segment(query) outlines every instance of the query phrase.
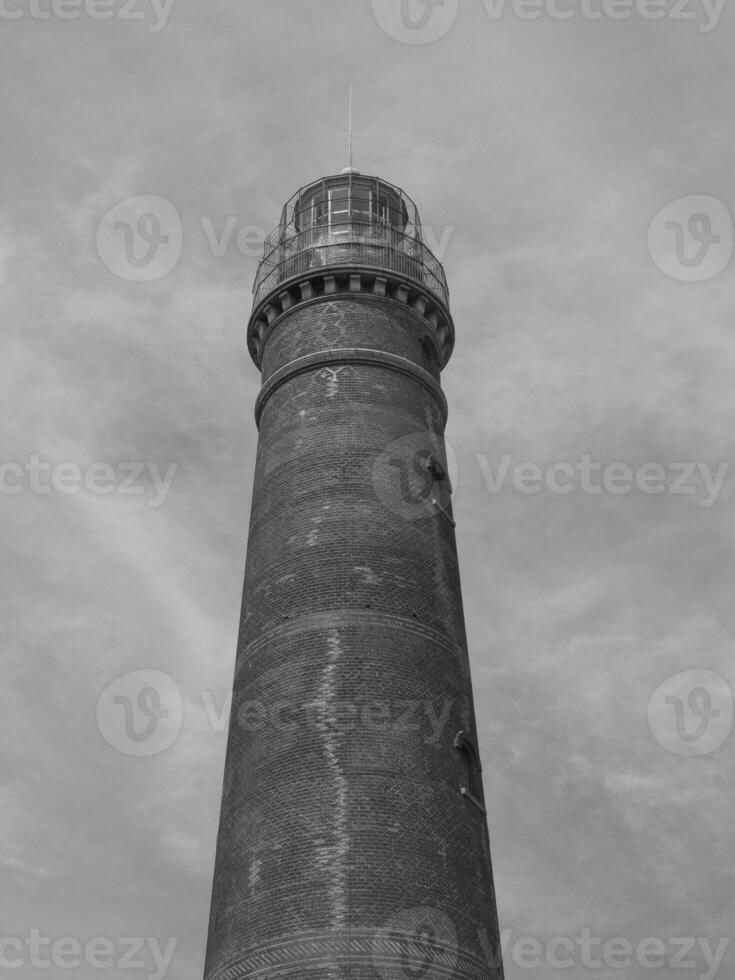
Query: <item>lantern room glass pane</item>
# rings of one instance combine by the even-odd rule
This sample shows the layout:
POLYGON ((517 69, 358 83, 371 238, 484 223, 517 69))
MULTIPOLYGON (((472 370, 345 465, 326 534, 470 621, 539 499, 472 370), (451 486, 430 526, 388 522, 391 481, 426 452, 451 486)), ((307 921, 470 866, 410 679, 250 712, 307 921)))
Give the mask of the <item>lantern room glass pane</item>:
POLYGON ((329 221, 330 227, 337 233, 343 233, 349 230, 349 189, 347 185, 330 188, 328 192, 329 221))
POLYGON ((325 209, 324 205, 323 192, 320 191, 304 197, 299 201, 297 206, 294 211, 294 226, 297 231, 303 231, 324 223, 325 219, 325 209))
POLYGON ((373 214, 373 204, 374 196, 372 190, 363 186, 358 185, 352 187, 351 215, 358 221, 368 223, 372 220, 373 214))

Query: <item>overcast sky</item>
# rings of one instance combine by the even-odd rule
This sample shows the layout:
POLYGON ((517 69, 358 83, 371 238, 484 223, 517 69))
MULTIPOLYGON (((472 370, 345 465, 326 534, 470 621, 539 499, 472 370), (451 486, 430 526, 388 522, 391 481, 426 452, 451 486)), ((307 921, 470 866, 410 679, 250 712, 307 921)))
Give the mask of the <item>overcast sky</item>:
MULTIPOLYGON (((417 203, 448 276, 458 341, 443 381, 450 408, 447 437, 457 457, 455 512, 501 927, 512 932, 506 956, 507 978, 650 976, 636 952, 628 970, 584 965, 579 944, 564 971, 543 960, 554 937, 661 941, 656 976, 708 977, 706 949, 731 935, 734 917, 733 788, 733 474, 735 331, 733 327, 733 11, 711 3, 558 0, 557 7, 448 0, 435 10, 397 0, 190 0, 89 3, 7 0, 0 7, 2 136, 0 220, 3 343, 3 597, 7 627, 0 709, 3 737, 1 938, 108 939, 74 968, 35 969, 30 945, 4 947, 18 977, 155 977, 151 944, 131 972, 122 962, 125 937, 180 938, 166 975, 174 980, 201 978, 225 745, 221 712, 232 678, 256 440, 253 407, 260 380, 244 346, 258 236, 277 222, 282 204, 302 183, 345 166, 346 85, 354 84, 355 165, 403 187, 417 203), (162 700, 139 702, 148 712, 170 711, 153 740, 135 742, 113 726, 141 678, 162 700), (512 945, 525 936, 540 942, 542 967, 527 969, 512 945), (696 939, 685 969, 675 969, 672 936, 696 939)), ((735 939, 719 976, 735 971, 735 939)))

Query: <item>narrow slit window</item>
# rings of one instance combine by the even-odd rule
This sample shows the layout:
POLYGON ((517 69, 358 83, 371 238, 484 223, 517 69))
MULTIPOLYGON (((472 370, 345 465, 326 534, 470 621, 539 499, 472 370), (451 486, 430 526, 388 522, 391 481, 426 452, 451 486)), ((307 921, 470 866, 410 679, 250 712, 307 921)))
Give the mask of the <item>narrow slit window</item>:
POLYGON ((485 812, 481 773, 482 771, 478 753, 474 743, 465 732, 461 731, 456 736, 454 744, 460 755, 463 766, 461 790, 462 794, 484 814, 485 812))
POLYGON ((435 377, 438 375, 438 359, 435 346, 428 337, 424 337, 421 341, 423 368, 435 377))

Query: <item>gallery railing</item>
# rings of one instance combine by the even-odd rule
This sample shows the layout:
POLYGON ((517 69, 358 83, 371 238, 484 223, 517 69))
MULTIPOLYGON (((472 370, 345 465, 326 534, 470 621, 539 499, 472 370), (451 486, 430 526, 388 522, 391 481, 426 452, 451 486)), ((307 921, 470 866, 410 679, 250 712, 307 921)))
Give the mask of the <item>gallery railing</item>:
POLYGON ((393 271, 418 281, 448 306, 448 289, 443 266, 415 232, 402 232, 371 215, 360 217, 353 215, 339 220, 332 216, 299 232, 292 221, 285 227, 281 224, 265 239, 264 254, 256 275, 253 291, 255 306, 281 282, 326 266, 354 265, 393 271))

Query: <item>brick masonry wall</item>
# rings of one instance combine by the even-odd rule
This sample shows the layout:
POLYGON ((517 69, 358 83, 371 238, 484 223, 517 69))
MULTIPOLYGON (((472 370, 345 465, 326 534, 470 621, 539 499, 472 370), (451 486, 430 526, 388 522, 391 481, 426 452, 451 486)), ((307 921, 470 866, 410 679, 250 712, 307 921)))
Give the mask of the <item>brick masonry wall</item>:
POLYGON ((427 324, 411 310, 398 304, 367 295, 355 295, 329 299, 322 297, 311 301, 317 308, 309 312, 309 306, 300 307, 298 316, 293 316, 287 321, 281 320, 268 339, 263 355, 263 376, 265 380, 279 368, 295 358, 320 350, 333 348, 364 347, 396 354, 409 359, 420 366, 426 367, 422 344, 423 339, 431 340, 431 332, 427 324))
MULTIPOLYGON (((371 363, 318 362, 273 388, 262 408, 205 976, 209 980, 261 977, 305 978, 500 977, 486 957, 499 940, 487 832, 483 811, 461 792, 467 782, 464 757, 454 744, 457 732, 476 735, 448 481, 434 478, 424 464, 430 452, 444 465, 442 405, 427 382, 376 357, 371 363)), ((296 305, 271 326, 263 351, 263 382, 298 358, 324 351, 367 349, 397 356, 435 373, 422 342, 428 326, 418 314, 392 300, 344 294, 296 305)))

